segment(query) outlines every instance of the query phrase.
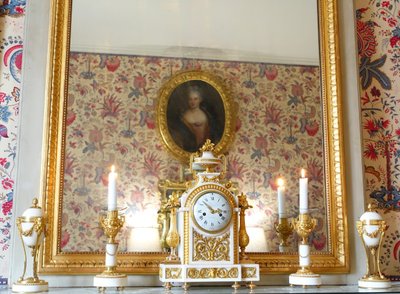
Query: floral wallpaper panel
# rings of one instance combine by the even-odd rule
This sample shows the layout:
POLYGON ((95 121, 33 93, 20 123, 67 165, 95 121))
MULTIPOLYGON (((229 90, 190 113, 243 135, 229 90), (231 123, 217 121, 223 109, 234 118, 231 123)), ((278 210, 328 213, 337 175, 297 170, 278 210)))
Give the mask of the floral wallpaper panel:
MULTIPOLYGON (((228 153, 228 177, 238 183, 240 190, 246 193, 254 207, 250 212, 249 225, 264 228, 269 251, 277 251, 278 245, 273 226, 277 211, 276 180, 279 175, 286 179, 288 206, 294 215, 298 208, 298 180, 301 168, 307 168, 310 181, 309 189, 311 206, 316 209, 320 224, 311 239, 315 250, 327 250, 326 244, 327 234, 325 223, 326 214, 323 193, 323 156, 319 67, 240 62, 234 62, 141 56, 95 54, 74 52, 70 56, 65 169, 64 180, 62 226, 62 251, 100 251, 105 240, 97 223, 98 213, 106 207, 107 175, 112 164, 116 165, 118 173, 118 200, 120 205, 127 207, 127 227, 157 227, 156 213, 160 204, 160 197, 157 186, 159 179, 179 179, 180 164, 166 150, 158 134, 155 115, 159 89, 174 73, 187 69, 199 69, 213 73, 221 78, 233 94, 232 99, 239 104, 235 139, 228 153), (152 215, 152 221, 143 222, 147 215, 152 215)), ((129 250, 125 241, 129 238, 129 229, 121 237, 121 250, 129 250)))
POLYGON ((21 84, 23 33, 24 16, 26 1, 4 0, 0 2, 0 118, 0 285, 7 285, 10 272, 11 230, 13 218, 12 211, 14 196, 16 169, 15 163, 18 131, 18 119, 20 95, 21 84))
POLYGON ((363 152, 365 175, 366 201, 374 203, 379 207, 378 211, 383 217, 389 226, 384 241, 383 249, 381 253, 382 271, 393 280, 400 280, 400 213, 400 191, 399 187, 400 181, 400 103, 399 96, 400 90, 399 86, 400 78, 400 3, 396 1, 368 0, 356 0, 356 13, 358 44, 359 68, 361 91, 361 110, 363 133, 363 152))

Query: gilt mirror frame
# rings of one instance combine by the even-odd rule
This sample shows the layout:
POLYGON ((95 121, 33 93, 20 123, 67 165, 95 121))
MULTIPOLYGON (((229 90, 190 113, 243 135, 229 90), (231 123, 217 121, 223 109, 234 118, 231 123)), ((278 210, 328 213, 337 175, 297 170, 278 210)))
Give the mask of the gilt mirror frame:
MULTIPOLYGON (((62 180, 64 165, 63 161, 66 126, 64 120, 66 114, 69 54, 71 23, 72 0, 53 0, 51 10, 50 44, 48 61, 47 96, 44 131, 45 137, 44 151, 45 157, 42 170, 42 203, 48 219, 48 225, 47 234, 39 264, 39 272, 49 274, 92 274, 102 272, 104 264, 104 252, 62 252, 60 245, 61 234, 62 180)), ((319 273, 344 273, 349 271, 349 255, 346 210, 344 167, 344 152, 343 139, 340 66, 338 20, 338 0, 319 0, 318 4, 321 74, 321 89, 323 108, 323 122, 324 140, 325 184, 329 237, 329 247, 327 252, 313 254, 313 269, 319 273)), ((118 267, 121 272, 133 274, 157 274, 159 270, 159 263, 165 259, 166 253, 150 252, 119 253, 118 267)), ((298 267, 298 253, 248 253, 250 258, 257 260, 263 274, 295 272, 298 267)))

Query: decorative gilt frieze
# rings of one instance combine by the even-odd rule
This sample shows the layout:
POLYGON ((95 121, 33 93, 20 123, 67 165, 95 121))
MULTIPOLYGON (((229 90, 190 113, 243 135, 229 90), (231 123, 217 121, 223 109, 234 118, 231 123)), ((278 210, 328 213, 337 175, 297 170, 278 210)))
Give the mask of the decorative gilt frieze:
POLYGON ((229 232, 224 235, 220 237, 207 237, 193 230, 194 247, 193 254, 193 261, 229 261, 230 259, 229 253, 230 241, 230 234, 229 232))
POLYGON ((201 279, 218 278, 222 279, 227 278, 237 278, 239 273, 237 268, 204 268, 198 269, 194 268, 191 268, 187 269, 187 276, 192 279, 201 279))
POLYGON ((203 177, 203 181, 206 182, 210 182, 219 183, 221 179, 224 179, 219 175, 214 177, 209 178, 207 177, 203 177))
POLYGON ((165 271, 165 278, 168 279, 177 279, 181 278, 182 270, 181 268, 166 268, 165 271))
POLYGON ((257 273, 257 271, 255 267, 242 267, 242 278, 255 278, 257 273))

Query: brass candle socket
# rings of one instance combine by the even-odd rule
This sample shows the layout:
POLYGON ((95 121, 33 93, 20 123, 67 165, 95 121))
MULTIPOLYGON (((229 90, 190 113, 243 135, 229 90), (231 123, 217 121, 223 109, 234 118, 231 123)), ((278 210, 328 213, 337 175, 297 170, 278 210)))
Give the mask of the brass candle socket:
POLYGON ((294 228, 293 223, 286 217, 279 217, 278 219, 278 223, 275 223, 275 229, 278 235, 280 242, 280 246, 284 247, 288 247, 288 239, 293 232, 294 228))
POLYGON ((168 233, 166 237, 166 242, 168 246, 169 246, 171 250, 169 255, 166 260, 168 262, 179 263, 180 259, 176 252, 176 249, 179 244, 180 240, 179 234, 177 228, 177 210, 180 206, 180 193, 174 191, 167 202, 166 209, 170 209, 170 224, 168 233))
POLYGON ((105 234, 108 238, 108 243, 111 244, 116 243, 115 240, 116 235, 117 235, 123 226, 125 221, 125 217, 123 216, 118 215, 118 210, 115 210, 111 211, 107 211, 107 215, 105 217, 104 215, 100 216, 100 224, 103 229, 105 234))
POLYGON ((298 219, 294 219, 292 222, 293 226, 294 229, 297 233, 302 239, 302 244, 308 244, 308 237, 317 225, 317 220, 313 218, 307 213, 304 213, 299 215, 298 219))

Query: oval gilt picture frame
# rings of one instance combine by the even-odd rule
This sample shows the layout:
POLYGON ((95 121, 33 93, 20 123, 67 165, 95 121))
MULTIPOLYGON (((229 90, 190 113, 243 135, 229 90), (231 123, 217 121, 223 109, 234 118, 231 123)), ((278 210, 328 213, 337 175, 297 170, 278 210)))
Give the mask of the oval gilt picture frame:
POLYGON ((184 162, 188 162, 190 158, 190 154, 197 151, 204 143, 206 139, 210 139, 215 145, 215 153, 220 154, 226 151, 228 147, 233 141, 235 128, 235 105, 232 101, 228 90, 221 79, 207 72, 195 70, 191 70, 178 73, 170 78, 162 87, 160 91, 157 109, 157 119, 159 132, 162 140, 167 150, 180 160, 184 162))

